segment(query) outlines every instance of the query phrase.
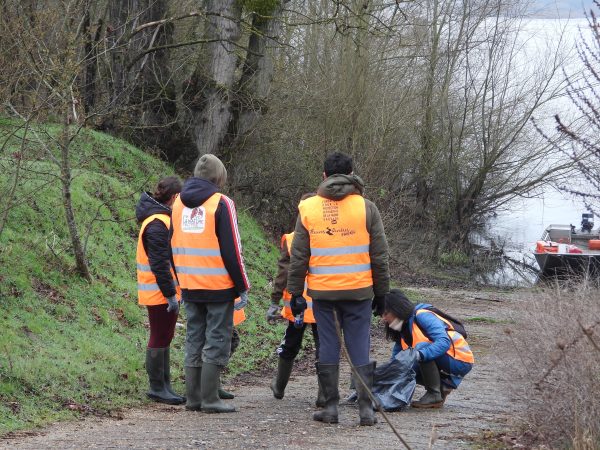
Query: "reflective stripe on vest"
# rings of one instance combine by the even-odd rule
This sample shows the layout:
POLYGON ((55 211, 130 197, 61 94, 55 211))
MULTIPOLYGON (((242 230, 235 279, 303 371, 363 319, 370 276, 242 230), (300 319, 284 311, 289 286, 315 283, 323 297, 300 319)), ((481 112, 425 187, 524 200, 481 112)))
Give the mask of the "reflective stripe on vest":
MULTIPOLYGON (((303 295, 307 302, 307 308, 304 314, 304 323, 316 323, 316 320, 314 316, 312 298, 307 293, 307 285, 305 280, 305 285, 303 295)), ((282 309, 281 316, 290 321, 294 321, 295 319, 291 311, 290 303, 291 295, 285 287, 283 294, 284 306, 282 309)), ((286 244, 288 255, 291 255, 291 251, 294 234, 294 232, 282 235, 281 245, 282 247, 286 244)))
MULTIPOLYGON (((167 300, 163 295, 156 281, 156 277, 151 270, 148 257, 143 245, 142 236, 148 224, 155 220, 160 220, 169 230, 170 224, 170 217, 164 214, 154 214, 145 219, 142 223, 138 237, 136 260, 137 282, 138 300, 139 304, 150 306, 154 305, 167 304, 167 300)), ((173 270, 171 269, 172 276, 177 290, 177 296, 181 295, 173 270)))
MULTIPOLYGON (((247 319, 245 313, 244 308, 243 308, 239 310, 234 309, 233 316, 233 325, 236 326, 240 324, 247 319)), ((237 298, 236 298, 234 303, 236 304, 240 302, 241 298, 239 297, 237 298)))
POLYGON ((234 284, 225 267, 220 251, 219 242, 216 233, 216 226, 215 215, 222 195, 216 192, 200 206, 193 208, 189 208, 184 205, 179 197, 174 201, 172 217, 173 229, 171 244, 174 263, 180 285, 183 289, 200 290, 223 290, 233 288, 234 284))
MULTIPOLYGON (((474 358, 471 350, 465 338, 459 333, 454 330, 450 322, 446 320, 432 311, 424 309, 416 310, 415 316, 424 313, 429 313, 433 314, 445 324, 448 335, 452 342, 451 346, 446 353, 451 357, 467 363, 474 363, 474 358)), ((431 343, 431 342, 419 327, 414 319, 412 327, 412 346, 414 349, 418 343, 425 342, 431 343)), ((409 348, 404 339, 401 339, 401 345, 403 349, 409 348)))
POLYGON ((367 288, 373 285, 369 250, 370 246, 370 236, 367 230, 366 221, 366 204, 363 196, 352 194, 339 201, 330 200, 317 195, 300 202, 299 207, 301 221, 309 233, 310 243, 310 255, 307 283, 310 290, 326 291, 351 290, 367 288))

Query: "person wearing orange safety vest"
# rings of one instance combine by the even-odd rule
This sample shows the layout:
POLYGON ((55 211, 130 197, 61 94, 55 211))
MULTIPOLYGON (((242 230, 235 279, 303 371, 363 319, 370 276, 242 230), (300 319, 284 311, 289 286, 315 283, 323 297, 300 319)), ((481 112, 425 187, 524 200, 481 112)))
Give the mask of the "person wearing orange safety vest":
POLYGON ((181 289, 187 317, 187 327, 185 351, 186 409, 214 413, 235 412, 235 406, 224 403, 219 396, 220 374, 229 361, 233 329, 234 311, 243 309, 248 302, 248 292, 250 285, 245 269, 234 201, 219 192, 226 183, 227 173, 223 164, 215 155, 207 154, 200 157, 194 169, 194 176, 185 182, 181 194, 173 205, 171 229, 171 252, 175 270, 181 289))
POLYGON ((171 219, 171 206, 181 189, 181 181, 176 177, 167 177, 160 181, 154 193, 143 192, 136 207, 136 217, 141 226, 138 237, 136 262, 137 266, 138 303, 147 307, 150 329, 150 335, 146 353, 146 367, 150 388, 146 395, 154 401, 170 404, 182 404, 186 399, 176 394, 171 387, 170 366, 170 344, 173 338, 179 310, 179 294, 177 283, 171 266, 169 252, 169 231, 171 219))
MULTIPOLYGON (((318 324, 320 342, 318 376, 323 391, 325 402, 324 408, 313 415, 314 420, 329 423, 338 423, 340 344, 336 328, 336 317, 339 322, 348 353, 358 375, 370 387, 373 381, 374 365, 370 360, 370 331, 372 307, 376 315, 382 311, 384 295, 389 291, 388 247, 383 225, 378 209, 372 202, 363 197, 364 183, 359 177, 353 174, 352 157, 335 151, 325 158, 323 180, 315 196, 301 201, 292 245, 287 287, 291 294, 290 307, 293 316, 307 307, 303 294, 306 279, 308 296, 312 297, 314 314, 318 324)), ((356 383, 358 396, 360 425, 370 426, 376 422, 369 393, 362 383, 356 383)))
MULTIPOLYGON (((278 273, 274 281, 273 291, 271 297, 271 304, 267 312, 267 322, 272 323, 283 317, 288 323, 282 342, 277 348, 278 360, 277 373, 270 386, 275 398, 282 399, 292 371, 293 363, 301 348, 304 334, 307 324, 311 327, 315 344, 316 356, 318 361, 319 345, 319 339, 316 322, 314 317, 311 298, 304 291, 304 297, 307 302, 307 308, 304 312, 303 323, 299 326, 295 323, 295 319, 290 306, 291 295, 286 288, 291 249, 294 232, 282 235, 280 257, 278 263, 278 273), (283 299, 284 307, 280 309, 280 299, 283 299)), ((320 407, 324 405, 324 401, 320 384, 315 405, 320 407)))
POLYGON ((394 289, 385 298, 385 306, 382 318, 386 324, 386 331, 387 337, 396 343, 392 354, 394 358, 401 351, 411 351, 416 350, 416 382, 426 387, 426 392, 418 401, 414 401, 410 404, 416 408, 441 408, 448 394, 460 384, 463 378, 472 368, 474 361, 473 354, 468 343, 463 335, 457 331, 448 316, 425 303, 420 303, 415 306, 400 290, 394 289))

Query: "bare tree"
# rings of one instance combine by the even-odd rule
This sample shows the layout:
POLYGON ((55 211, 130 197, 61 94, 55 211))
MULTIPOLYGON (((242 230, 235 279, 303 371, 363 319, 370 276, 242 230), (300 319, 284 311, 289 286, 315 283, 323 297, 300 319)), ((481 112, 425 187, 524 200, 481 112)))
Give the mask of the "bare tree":
POLYGON ((598 0, 594 0, 594 7, 586 12, 588 28, 580 30, 577 45, 577 55, 582 71, 573 73, 564 73, 568 80, 567 94, 573 108, 576 112, 576 117, 572 118, 563 113, 554 116, 557 131, 562 139, 558 139, 540 126, 537 127, 538 131, 555 150, 559 151, 575 164, 577 171, 577 175, 559 186, 567 192, 583 199, 587 207, 597 215, 600 214, 600 145, 598 141, 598 134, 600 130, 600 95, 598 88, 600 81, 600 23, 596 15, 600 7, 598 0))

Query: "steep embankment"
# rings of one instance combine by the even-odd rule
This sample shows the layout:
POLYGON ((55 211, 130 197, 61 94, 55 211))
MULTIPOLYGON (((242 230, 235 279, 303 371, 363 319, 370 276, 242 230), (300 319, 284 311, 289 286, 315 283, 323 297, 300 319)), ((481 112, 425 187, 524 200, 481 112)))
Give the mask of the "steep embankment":
MULTIPOLYGON (((50 146, 60 128, 53 126, 38 126, 36 137, 29 133, 23 146, 23 134, 18 130, 11 139, 6 137, 15 130, 15 122, 2 121, 0 131, 6 144, 0 152, 0 194, 7 193, 15 174, 14 158, 21 158, 17 196, 0 239, 0 395, 0 435, 15 430, 32 428, 52 421, 67 419, 83 413, 101 413, 142 402, 146 383, 143 354, 147 337, 146 312, 137 305, 135 275, 135 249, 138 227, 134 219, 134 207, 141 190, 150 189, 160 177, 171 174, 173 170, 160 161, 124 142, 96 132, 82 131, 72 146, 74 174, 73 200, 80 232, 86 246, 94 283, 88 284, 75 274, 58 181, 53 176, 58 170, 44 156, 39 140, 45 136, 50 146)), ((271 278, 276 266, 277 250, 265 237, 260 228, 248 215, 241 213, 240 222, 247 263, 254 289, 248 313, 249 319, 241 329, 242 341, 238 356, 231 362, 230 371, 234 374, 249 369, 269 355, 280 336, 279 328, 263 328, 257 318, 262 317, 271 278)), ((182 390, 183 328, 178 328, 174 349, 175 389, 182 390)))

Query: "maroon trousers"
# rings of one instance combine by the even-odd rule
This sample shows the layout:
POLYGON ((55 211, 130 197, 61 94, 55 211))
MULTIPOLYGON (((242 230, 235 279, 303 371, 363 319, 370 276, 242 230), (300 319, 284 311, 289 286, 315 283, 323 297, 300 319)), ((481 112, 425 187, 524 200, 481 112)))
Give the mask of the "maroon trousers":
POLYGON ((148 344, 148 348, 162 348, 169 347, 174 335, 178 315, 167 311, 168 304, 162 304, 158 305, 147 306, 150 329, 150 336, 148 344))

